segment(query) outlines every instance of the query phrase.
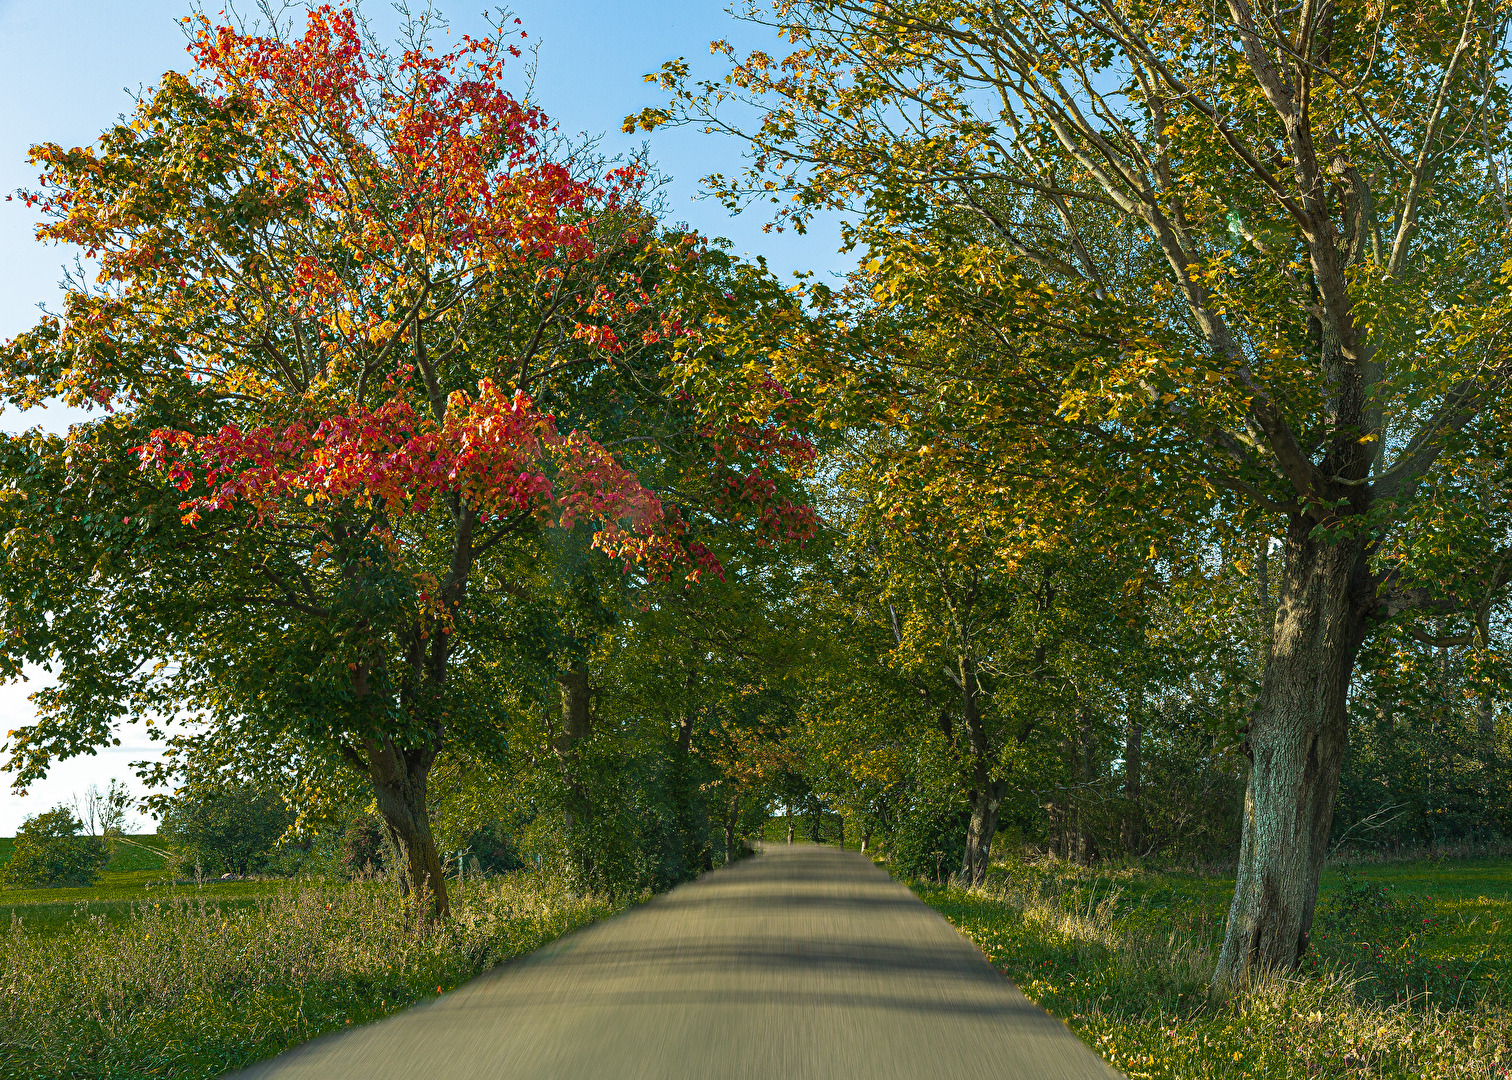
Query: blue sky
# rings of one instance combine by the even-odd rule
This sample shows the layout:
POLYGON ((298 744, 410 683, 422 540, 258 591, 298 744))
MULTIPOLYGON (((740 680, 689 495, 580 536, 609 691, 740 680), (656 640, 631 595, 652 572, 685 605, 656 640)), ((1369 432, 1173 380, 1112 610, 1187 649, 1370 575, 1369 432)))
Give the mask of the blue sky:
MULTIPOLYGON (((187 61, 178 22, 191 0, 0 0, 0 193, 33 184, 35 171, 26 164, 27 147, 43 140, 78 146, 91 141, 167 69, 183 69, 187 61)), ((603 133, 609 152, 633 151, 646 137, 619 134, 621 118, 662 99, 641 77, 667 60, 686 55, 696 72, 717 70, 707 44, 716 37, 778 50, 781 43, 733 20, 716 0, 524 0, 510 6, 540 50, 534 99, 568 132, 603 133)), ((851 261, 838 255, 833 223, 811 230, 807 235, 763 233, 759 211, 732 219, 715 200, 696 200, 700 177, 712 172, 733 173, 740 165, 740 146, 689 128, 650 135, 651 157, 671 178, 666 215, 711 235, 729 237, 739 252, 765 255, 776 272, 843 270, 851 261)), ((66 251, 35 243, 33 215, 20 201, 0 202, 0 339, 10 338, 35 322, 37 303, 54 303, 66 251)), ((103 787, 112 776, 135 783, 126 763, 144 756, 151 746, 127 729, 120 748, 61 764, 24 799, 0 792, 0 835, 11 835, 26 814, 39 812, 94 783, 103 787)), ((0 686, 0 732, 28 721, 33 683, 0 686)), ((59 430, 80 417, 55 409, 0 413, 0 428, 12 431, 37 425, 59 430)), ((478 0, 439 0, 435 5, 458 33, 481 31, 478 0)), ((379 25, 395 23, 388 4, 368 3, 363 6, 379 25)))

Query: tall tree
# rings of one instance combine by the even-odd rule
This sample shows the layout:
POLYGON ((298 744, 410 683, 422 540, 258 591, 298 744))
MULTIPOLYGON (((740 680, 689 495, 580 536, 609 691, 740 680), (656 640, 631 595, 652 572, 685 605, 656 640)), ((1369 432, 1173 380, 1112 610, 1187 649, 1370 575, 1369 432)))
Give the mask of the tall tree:
POLYGON ((1053 388, 1053 410, 1113 443, 1147 437, 1157 470, 1238 517, 1268 519, 1283 542, 1279 597, 1262 684, 1248 721, 1249 781, 1236 891, 1215 980, 1232 983, 1253 968, 1291 968, 1307 947, 1346 742, 1348 688, 1358 650, 1377 626, 1397 620, 1419 632, 1423 613, 1464 625, 1507 585, 1505 505, 1482 497, 1486 475, 1504 476, 1507 280, 1508 4, 1491 0, 1432 7, 1361 4, 1029 3, 1024 0, 819 0, 748 7, 748 18, 773 21, 794 44, 790 55, 736 57, 727 79, 689 86, 682 62, 663 71, 682 103, 640 116, 650 126, 676 115, 750 139, 754 167, 721 187, 732 204, 769 196, 798 224, 819 207, 848 206, 857 216, 852 238, 886 261, 924 224, 970 219, 981 243, 1007 253, 1066 299, 1061 323, 1099 330, 1103 344, 1068 384, 1053 388), (723 105, 734 98, 759 109, 751 128, 723 105))
MULTIPOLYGON (((1 367, 10 400, 32 402, 52 395, 100 404, 108 414, 62 441, 31 437, 7 445, 12 494, 49 509, 50 521, 14 514, 6 624, 48 629, 9 637, 8 661, 61 662, 60 687, 9 744, 20 783, 41 774, 50 759, 109 741, 114 720, 194 706, 212 719, 212 738, 257 752, 292 745, 305 765, 339 761, 367 778, 391 834, 409 853, 409 882, 445 913, 447 898, 426 804, 428 774, 447 740, 497 741, 487 710, 461 695, 452 670, 475 653, 493 600, 472 584, 492 584, 524 545, 562 531, 646 581, 720 572, 718 559, 696 535, 701 520, 739 516, 770 540, 805 535, 811 516, 779 490, 782 464, 807 461, 807 444, 784 428, 782 392, 729 342, 716 376, 705 337, 743 287, 768 288, 693 236, 662 232, 642 203, 648 176, 638 163, 610 169, 555 142, 548 118, 503 89, 504 63, 518 53, 512 25, 437 54, 425 19, 412 24, 396 52, 366 37, 351 7, 312 9, 302 35, 285 26, 263 36, 201 19, 192 26, 193 75, 170 74, 93 148, 36 147, 45 186, 28 197, 45 215, 42 238, 77 243, 100 260, 99 286, 73 282, 63 311, 7 347, 1 367), (659 496, 640 481, 636 467, 670 452, 682 460, 659 496), (705 372, 673 372, 673 354, 705 358, 705 372)), ((741 332, 756 335, 771 323, 753 316, 741 332)))

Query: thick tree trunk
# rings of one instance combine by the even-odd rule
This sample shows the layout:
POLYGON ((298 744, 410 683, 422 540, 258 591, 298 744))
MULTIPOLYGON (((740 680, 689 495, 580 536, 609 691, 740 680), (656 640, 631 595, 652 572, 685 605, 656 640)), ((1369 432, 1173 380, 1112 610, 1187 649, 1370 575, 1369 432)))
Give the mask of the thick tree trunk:
POLYGON ((1007 781, 983 779, 976 791, 966 835, 966 846, 961 874, 962 881, 966 886, 979 885, 984 882, 990 857, 991 845, 997 829, 1000 806, 1007 789, 1007 781))
POLYGON ((1298 518, 1291 523, 1285 542, 1285 572, 1263 684, 1251 712, 1245 746, 1251 765, 1245 801, 1236 889, 1213 982, 1231 985, 1252 974, 1295 967, 1308 946, 1319 879, 1327 849, 1347 735, 1347 694, 1354 664, 1366 627, 1354 600, 1362 590, 1373 595, 1359 540, 1327 544, 1311 538, 1312 522, 1298 518))
POLYGON ((794 820, 791 802, 787 802, 786 807, 787 843, 791 846, 794 842, 794 820))
POLYGON ((440 859, 430 827, 426 802, 428 775, 435 758, 434 751, 400 751, 388 741, 365 740, 370 775, 374 786, 377 806, 392 840, 405 859, 407 872, 402 884, 417 897, 430 896, 434 916, 445 917, 449 911, 449 900, 440 859))

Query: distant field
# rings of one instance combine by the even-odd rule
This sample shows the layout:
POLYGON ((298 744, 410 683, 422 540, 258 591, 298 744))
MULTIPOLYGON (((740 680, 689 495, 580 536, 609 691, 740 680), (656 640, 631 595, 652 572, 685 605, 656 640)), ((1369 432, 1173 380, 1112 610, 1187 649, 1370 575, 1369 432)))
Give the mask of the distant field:
MULTIPOLYGON (((278 881, 206 881, 203 886, 168 884, 162 856, 124 842, 95 885, 80 888, 0 889, 0 924, 12 924, 18 920, 30 933, 54 931, 89 916, 101 916, 114 923, 128 916, 134 903, 180 896, 197 896, 220 901, 246 901, 276 893, 285 883, 278 881)), ((15 838, 0 836, 0 867, 10 859, 15 838)), ((129 840, 152 847, 160 846, 154 834, 129 835, 129 840)))

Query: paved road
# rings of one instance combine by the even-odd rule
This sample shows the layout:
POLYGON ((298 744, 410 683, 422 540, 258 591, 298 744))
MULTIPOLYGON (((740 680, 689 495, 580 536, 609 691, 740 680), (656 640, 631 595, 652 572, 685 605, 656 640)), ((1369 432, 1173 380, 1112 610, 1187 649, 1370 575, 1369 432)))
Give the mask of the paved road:
POLYGON ((238 1080, 453 1080, 491 1078, 502 1080, 800 1080, 926 1078, 933 1080, 1109 1080, 1118 1076, 1055 1019, 1025 999, 965 938, 865 858, 825 847, 783 845, 672 891, 632 911, 579 931, 436 1000, 374 1025, 326 1037, 238 1074, 238 1080))

